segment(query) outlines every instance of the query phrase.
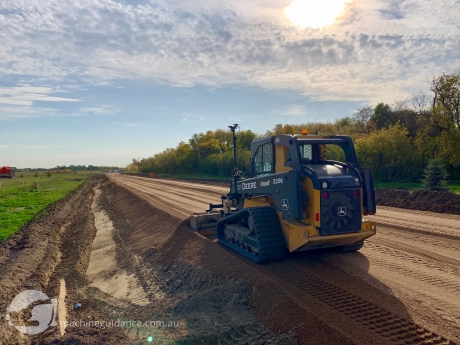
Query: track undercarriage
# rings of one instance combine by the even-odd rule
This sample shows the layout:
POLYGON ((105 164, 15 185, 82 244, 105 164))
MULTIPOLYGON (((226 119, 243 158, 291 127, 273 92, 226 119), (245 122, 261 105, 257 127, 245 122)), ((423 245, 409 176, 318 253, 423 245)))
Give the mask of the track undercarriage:
POLYGON ((275 211, 269 207, 256 207, 241 210, 220 220, 217 225, 217 236, 221 244, 237 252, 252 261, 258 263, 273 261, 283 259, 285 252, 285 242, 277 215, 275 211))

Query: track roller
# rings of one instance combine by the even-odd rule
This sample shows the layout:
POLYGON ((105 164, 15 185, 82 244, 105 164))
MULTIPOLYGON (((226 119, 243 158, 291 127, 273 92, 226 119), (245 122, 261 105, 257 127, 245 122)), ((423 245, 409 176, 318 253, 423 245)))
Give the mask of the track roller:
POLYGON ((217 224, 217 235, 219 243, 237 252, 255 263, 260 263, 279 260, 283 258, 285 253, 285 241, 277 214, 271 207, 256 207, 244 209, 222 219, 217 224))

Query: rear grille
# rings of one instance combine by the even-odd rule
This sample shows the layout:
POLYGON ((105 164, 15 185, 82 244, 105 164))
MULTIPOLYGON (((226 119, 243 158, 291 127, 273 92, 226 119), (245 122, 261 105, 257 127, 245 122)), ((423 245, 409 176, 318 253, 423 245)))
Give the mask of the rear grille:
POLYGON ((361 212, 360 197, 353 197, 353 190, 347 189, 338 189, 334 190, 328 190, 328 198, 321 198, 321 224, 320 235, 329 235, 346 233, 359 232, 361 228, 362 217, 361 212))

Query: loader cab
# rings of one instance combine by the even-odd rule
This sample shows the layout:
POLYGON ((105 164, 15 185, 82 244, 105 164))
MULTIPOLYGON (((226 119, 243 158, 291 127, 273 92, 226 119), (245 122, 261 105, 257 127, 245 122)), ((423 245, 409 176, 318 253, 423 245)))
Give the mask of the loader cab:
POLYGON ((332 162, 342 163, 353 168, 358 169, 358 163, 351 138, 346 136, 330 136, 308 135, 295 136, 289 135, 280 135, 253 140, 251 147, 251 157, 250 161, 251 171, 250 177, 255 177, 293 170, 298 171, 304 176, 304 167, 309 165, 328 164, 332 162))
POLYGON ((256 178, 284 172, 294 171, 298 173, 299 181, 311 180, 314 189, 320 191, 327 185, 327 188, 348 188, 357 187, 363 189, 363 215, 375 214, 376 210, 373 182, 369 169, 365 168, 360 169, 351 137, 339 135, 324 136, 303 134, 298 136, 288 135, 272 136, 254 140, 251 145, 251 157, 250 161, 251 171, 250 178, 256 178))

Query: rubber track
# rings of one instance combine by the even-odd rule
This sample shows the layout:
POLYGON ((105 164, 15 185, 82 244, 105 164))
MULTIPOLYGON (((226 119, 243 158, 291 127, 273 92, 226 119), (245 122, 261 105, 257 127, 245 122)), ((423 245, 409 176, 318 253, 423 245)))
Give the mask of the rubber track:
POLYGON ((256 263, 260 263, 279 260, 284 257, 285 251, 284 239, 278 217, 275 211, 269 207, 256 207, 242 210, 227 217, 220 220, 217 225, 217 235, 220 243, 238 253, 248 259, 256 263), (254 230, 259 247, 259 255, 255 255, 230 242, 225 239, 224 229, 226 224, 236 223, 239 220, 249 217, 252 216, 254 221, 254 230))
POLYGON ((370 330, 384 338, 391 344, 404 345, 402 344, 421 345, 455 345, 457 344, 424 328, 410 321, 404 319, 382 308, 334 285, 318 278, 294 266, 283 262, 268 264, 264 267, 269 271, 296 287, 333 308, 370 330))

